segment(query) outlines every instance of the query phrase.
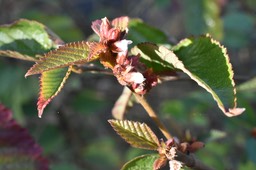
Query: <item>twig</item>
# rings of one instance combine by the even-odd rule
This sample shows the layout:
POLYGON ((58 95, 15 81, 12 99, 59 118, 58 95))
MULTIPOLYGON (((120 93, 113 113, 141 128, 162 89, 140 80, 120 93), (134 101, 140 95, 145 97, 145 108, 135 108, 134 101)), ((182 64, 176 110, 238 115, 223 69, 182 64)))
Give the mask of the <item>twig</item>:
POLYGON ((171 139, 172 138, 171 134, 170 134, 165 126, 160 120, 152 108, 148 103, 145 98, 135 93, 134 94, 136 98, 143 107, 147 112, 148 114, 157 125, 163 134, 167 139, 171 139))
MULTIPOLYGON (((175 159, 185 164, 186 166, 191 168, 195 170, 213 170, 215 169, 204 164, 193 156, 192 154, 188 155, 181 152, 182 151, 177 150, 175 159)), ((157 125, 163 134, 167 139, 171 139, 172 137, 165 126, 160 120, 152 108, 148 103, 145 98, 135 93, 134 92, 135 97, 147 112, 148 114, 153 120, 157 125)))
POLYGON ((113 75, 113 73, 104 69, 99 68, 94 66, 84 67, 72 66, 72 70, 74 73, 81 74, 85 72, 96 73, 98 73, 108 75, 113 75))

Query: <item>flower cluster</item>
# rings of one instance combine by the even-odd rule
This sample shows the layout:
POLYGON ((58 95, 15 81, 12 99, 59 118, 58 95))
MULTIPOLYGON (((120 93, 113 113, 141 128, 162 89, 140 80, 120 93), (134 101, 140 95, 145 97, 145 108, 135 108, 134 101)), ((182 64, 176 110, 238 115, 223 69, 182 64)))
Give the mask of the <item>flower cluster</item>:
POLYGON ((157 85, 157 76, 153 73, 152 69, 145 67, 147 66, 139 61, 139 54, 135 56, 136 55, 128 56, 128 45, 132 43, 132 41, 124 39, 125 36, 128 32, 128 17, 121 17, 116 19, 111 22, 106 18, 100 19, 102 20, 97 20, 92 23, 92 28, 96 34, 100 37, 100 42, 107 46, 110 52, 103 54, 106 55, 101 57, 101 61, 104 66, 113 70, 113 73, 117 78, 120 84, 127 86, 133 91, 138 94, 144 95, 146 93, 154 86, 157 85))

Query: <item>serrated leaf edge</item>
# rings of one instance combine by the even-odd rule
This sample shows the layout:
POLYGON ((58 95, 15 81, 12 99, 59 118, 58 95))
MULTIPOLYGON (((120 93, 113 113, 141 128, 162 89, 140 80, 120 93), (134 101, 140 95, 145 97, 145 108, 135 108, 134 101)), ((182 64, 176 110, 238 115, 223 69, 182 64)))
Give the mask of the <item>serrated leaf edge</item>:
MULTIPOLYGON (((180 64, 175 66, 175 67, 182 70, 192 79, 200 86, 202 87, 212 95, 218 106, 223 112, 226 116, 230 117, 239 115, 245 111, 245 109, 243 108, 237 108, 237 101, 235 83, 233 78, 234 76, 234 74, 231 63, 230 64, 230 59, 227 53, 227 49, 217 41, 212 38, 209 34, 205 34, 207 35, 201 36, 202 37, 210 38, 211 43, 216 45, 221 48, 221 50, 225 58, 228 69, 229 75, 229 79, 231 80, 232 88, 233 86, 234 98, 234 104, 233 108, 225 108, 225 107, 220 99, 210 87, 206 84, 200 81, 197 81, 196 78, 198 76, 193 75, 189 70, 187 70, 182 61, 178 59, 178 57, 174 54, 177 59, 177 63, 179 63, 180 64)), ((182 40, 177 44, 177 48, 179 48, 179 44, 184 43, 182 42, 187 41, 189 42, 187 38, 182 40)), ((165 50, 167 49, 168 50, 171 52, 173 52, 165 47, 161 46, 160 45, 159 50, 161 53, 161 48, 165 50)))
POLYGON ((153 150, 157 150, 160 144, 158 139, 154 132, 144 123, 137 122, 126 120, 108 120, 108 121, 116 132, 128 143, 132 145, 131 146, 144 149, 153 150), (152 143, 152 147, 147 147, 141 146, 136 143, 136 141, 129 141, 125 135, 125 134, 119 132, 118 127, 120 127, 126 131, 135 135, 139 138, 142 138, 142 140, 152 143), (144 136, 140 136, 142 132, 138 132, 137 128, 140 128, 143 133, 144 136), (129 129, 125 128, 125 126, 129 126, 129 129), (135 128, 131 127, 134 126, 135 126, 135 128), (150 139, 146 138, 149 137, 150 137, 150 139), (145 130, 147 131, 142 131, 145 130), (144 129, 141 129, 142 128, 144 129), (144 137, 145 136, 147 137, 144 137))
POLYGON ((223 54, 226 60, 227 68, 228 66, 228 71, 230 74, 229 78, 233 87, 234 97, 234 104, 233 108, 229 108, 223 111, 229 117, 236 116, 242 114, 245 110, 245 108, 237 108, 237 93, 235 84, 234 79, 234 72, 231 64, 230 59, 227 52, 227 49, 216 40, 213 39, 210 35, 211 34, 206 34, 206 37, 209 37, 212 43, 216 45, 221 48, 223 54))
POLYGON ((63 88, 66 81, 71 73, 72 69, 72 66, 70 66, 67 71, 67 72, 62 81, 56 92, 48 99, 44 101, 43 99, 43 95, 42 93, 43 89, 42 84, 42 77, 44 73, 43 72, 40 78, 40 87, 39 98, 37 103, 38 117, 41 118, 45 107, 49 104, 52 99, 58 95, 62 88, 63 88))
MULTIPOLYGON (((36 74, 39 74, 45 71, 49 71, 54 69, 61 68, 77 64, 84 64, 84 63, 98 59, 100 54, 105 52, 107 48, 104 44, 95 42, 79 41, 81 42, 73 42, 65 44, 66 45, 59 46, 59 48, 53 50, 48 52, 44 56, 39 59, 40 60, 30 68, 25 75, 25 77, 36 74), (88 46, 88 57, 79 59, 80 60, 64 63, 66 64, 62 64, 55 66, 49 66, 51 67, 45 66, 45 68, 43 69, 38 69, 38 68, 42 62, 43 63, 50 58, 50 56, 57 54, 58 54, 59 51, 64 50, 66 49, 64 48, 72 48, 84 45, 84 44, 88 46)), ((78 48, 77 50, 82 50, 78 48)), ((57 60, 57 58, 53 58, 56 60, 57 60)))

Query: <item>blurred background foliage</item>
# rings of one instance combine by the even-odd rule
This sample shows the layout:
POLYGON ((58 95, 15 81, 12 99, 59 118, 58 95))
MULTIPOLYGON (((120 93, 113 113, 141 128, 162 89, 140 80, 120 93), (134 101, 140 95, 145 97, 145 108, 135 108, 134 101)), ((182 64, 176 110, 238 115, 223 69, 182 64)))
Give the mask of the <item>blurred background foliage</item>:
MULTIPOLYGON (((90 26, 92 21, 106 16, 111 19, 123 15, 136 18, 140 18, 150 25, 160 29, 165 32, 170 42, 175 43, 188 36, 209 33, 227 47, 235 74, 235 81, 238 86, 242 84, 238 90, 238 102, 240 107, 245 107, 246 111, 243 115, 233 118, 227 118, 220 111, 211 97, 193 82, 185 78, 177 81, 170 81, 160 85, 152 90, 147 96, 149 101, 173 134, 182 140, 189 139, 195 139, 205 142, 206 146, 196 154, 202 161, 219 169, 230 169, 239 170, 256 169, 256 100, 255 96, 256 86, 255 79, 249 82, 246 82, 256 76, 256 0, 143 0, 139 1, 131 0, 75 0, 71 1, 65 0, 0 0, 0 24, 10 23, 20 18, 25 18, 39 21, 46 25, 62 38, 65 42, 69 42, 87 39, 92 33, 90 26)), ((49 158, 52 170, 87 170, 119 169, 127 160, 147 152, 132 148, 116 135, 106 120, 112 118, 111 111, 115 101, 122 92, 122 88, 114 77, 103 75, 86 73, 82 75, 72 75, 60 95, 48 106, 42 119, 37 118, 36 104, 38 89, 38 81, 36 77, 24 78, 24 74, 31 64, 26 62, 13 59, 1 58, 0 65, 0 102, 12 109, 16 120, 26 127, 44 149, 45 155, 49 158)), ((163 137, 139 105, 134 105, 126 115, 127 119, 147 122, 159 136, 163 137)), ((163 34, 159 33, 149 39, 153 42, 161 42, 163 34)), ((135 44, 145 40, 131 32, 135 44)), ((135 32, 144 33, 140 29, 135 32)))

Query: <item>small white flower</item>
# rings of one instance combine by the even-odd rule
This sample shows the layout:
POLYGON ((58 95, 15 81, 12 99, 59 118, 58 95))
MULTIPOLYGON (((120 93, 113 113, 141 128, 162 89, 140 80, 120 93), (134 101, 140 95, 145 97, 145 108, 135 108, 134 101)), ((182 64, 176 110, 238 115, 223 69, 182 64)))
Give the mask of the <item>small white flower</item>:
POLYGON ((120 51, 126 52, 128 49, 128 45, 132 43, 132 41, 130 40, 123 39, 123 40, 115 42, 114 44, 118 49, 120 51))
POLYGON ((128 79, 132 82, 136 83, 137 84, 141 84, 145 79, 143 75, 141 73, 137 72, 134 72, 130 73, 130 79, 128 79))
POLYGON ((174 160, 170 160, 169 163, 170 170, 180 170, 182 167, 182 163, 178 161, 174 160))

